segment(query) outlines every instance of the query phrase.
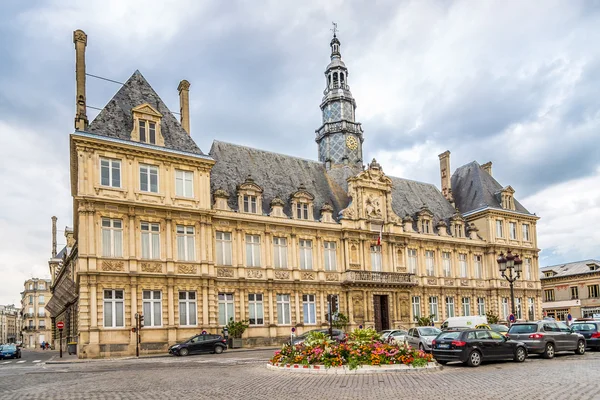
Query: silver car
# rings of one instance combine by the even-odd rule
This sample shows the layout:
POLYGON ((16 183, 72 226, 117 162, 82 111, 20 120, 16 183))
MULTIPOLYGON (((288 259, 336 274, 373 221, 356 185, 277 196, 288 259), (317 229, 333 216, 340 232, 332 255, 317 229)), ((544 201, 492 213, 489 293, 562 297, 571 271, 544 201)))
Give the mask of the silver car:
POLYGON ((516 323, 511 326, 507 335, 511 339, 525 343, 529 353, 540 354, 545 358, 553 358, 557 352, 566 351, 573 351, 579 355, 584 355, 586 346, 585 337, 562 322, 545 320, 543 321, 516 323))
POLYGON ((409 329, 406 337, 406 341, 411 347, 426 351, 431 351, 432 341, 441 333, 440 329, 433 327, 418 327, 409 329))
POLYGON ((382 341, 395 344, 400 344, 404 342, 406 338, 407 332, 406 330, 397 329, 393 329, 391 330, 385 330, 381 332, 380 331, 381 339, 382 341))

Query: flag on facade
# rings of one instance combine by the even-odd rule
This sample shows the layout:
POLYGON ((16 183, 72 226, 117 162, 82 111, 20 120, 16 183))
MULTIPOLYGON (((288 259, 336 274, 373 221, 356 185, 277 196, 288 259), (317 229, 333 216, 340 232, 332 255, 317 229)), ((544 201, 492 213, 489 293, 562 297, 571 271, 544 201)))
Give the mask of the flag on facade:
POLYGON ((377 246, 381 246, 382 241, 382 237, 383 225, 381 225, 381 226, 377 242, 377 246))

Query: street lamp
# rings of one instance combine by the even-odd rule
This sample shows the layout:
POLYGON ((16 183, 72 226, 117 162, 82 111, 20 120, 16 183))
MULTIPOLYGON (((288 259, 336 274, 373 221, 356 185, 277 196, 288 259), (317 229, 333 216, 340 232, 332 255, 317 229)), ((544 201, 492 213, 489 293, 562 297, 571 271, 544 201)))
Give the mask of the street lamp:
POLYGON ((333 314, 332 316, 334 296, 330 294, 327 295, 328 306, 328 310, 329 328, 329 332, 330 338, 333 338, 333 325, 332 327, 333 314))
POLYGON ((514 255, 508 249, 506 256, 501 252, 497 260, 497 261, 502 277, 508 281, 510 286, 511 306, 511 311, 512 315, 515 315, 514 287, 514 282, 519 279, 522 271, 522 260, 520 259, 518 254, 514 255))

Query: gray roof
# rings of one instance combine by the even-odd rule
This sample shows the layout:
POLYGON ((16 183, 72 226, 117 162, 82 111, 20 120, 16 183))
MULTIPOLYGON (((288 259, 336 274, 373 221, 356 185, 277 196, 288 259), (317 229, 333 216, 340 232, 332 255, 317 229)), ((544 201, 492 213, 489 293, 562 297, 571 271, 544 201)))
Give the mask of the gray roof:
MULTIPOLYGON (((468 212, 487 207, 502 209, 500 196, 498 194, 503 188, 490 174, 483 170, 477 162, 474 161, 457 169, 452 176, 451 181, 452 193, 457 207, 463 214, 468 212)), ((532 214, 515 199, 514 201, 515 211, 528 214, 532 214)))
POLYGON ((434 214, 434 228, 439 220, 446 220, 453 216, 456 212, 455 208, 449 203, 438 189, 432 184, 424 183, 396 177, 390 177, 393 185, 392 196, 392 208, 397 215, 402 218, 408 215, 414 218, 424 205, 434 214))
POLYGON ((133 74, 89 125, 87 131, 98 135, 117 138, 130 141, 133 124, 132 108, 142 105, 147 103, 163 115, 161 122, 161 132, 164 139, 166 148, 197 154, 203 154, 190 136, 183 128, 161 99, 145 79, 137 69, 133 74))
POLYGON ((540 279, 550 279, 550 277, 545 277, 544 272, 552 271, 556 274, 552 276, 552 278, 589 273, 600 272, 600 261, 593 259, 585 260, 574 262, 543 267, 540 268, 540 279), (595 264, 597 269, 593 271, 588 264, 595 264))

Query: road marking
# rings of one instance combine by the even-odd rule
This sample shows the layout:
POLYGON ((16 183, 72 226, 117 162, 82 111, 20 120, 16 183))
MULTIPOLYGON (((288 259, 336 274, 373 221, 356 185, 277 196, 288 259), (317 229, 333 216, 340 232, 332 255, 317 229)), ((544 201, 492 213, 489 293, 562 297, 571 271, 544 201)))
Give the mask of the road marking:
POLYGON ((33 363, 39 363, 43 360, 34 360, 33 363))
POLYGON ((23 363, 27 362, 24 360, 22 361, 17 361, 17 363, 23 363))
POLYGON ((6 361, 1 364, 9 364, 13 361, 6 361))

